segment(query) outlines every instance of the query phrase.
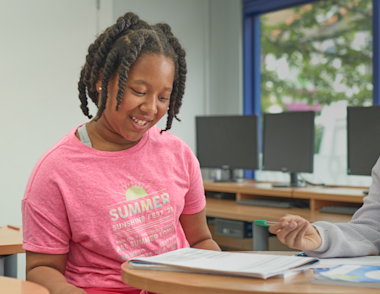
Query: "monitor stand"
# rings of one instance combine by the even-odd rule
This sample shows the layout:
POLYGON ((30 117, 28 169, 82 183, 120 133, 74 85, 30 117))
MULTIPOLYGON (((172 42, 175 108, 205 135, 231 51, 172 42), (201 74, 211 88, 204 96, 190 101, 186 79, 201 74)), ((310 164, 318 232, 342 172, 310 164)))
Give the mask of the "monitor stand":
POLYGON ((234 177, 234 173, 233 169, 229 168, 229 166, 222 166, 222 174, 221 179, 214 179, 214 182, 235 182, 239 183, 244 182, 245 179, 243 178, 236 178, 234 177))
POLYGON ((305 184, 303 183, 298 181, 298 177, 297 173, 291 172, 290 173, 290 183, 284 183, 272 184, 272 187, 278 188, 287 187, 305 187, 305 184))

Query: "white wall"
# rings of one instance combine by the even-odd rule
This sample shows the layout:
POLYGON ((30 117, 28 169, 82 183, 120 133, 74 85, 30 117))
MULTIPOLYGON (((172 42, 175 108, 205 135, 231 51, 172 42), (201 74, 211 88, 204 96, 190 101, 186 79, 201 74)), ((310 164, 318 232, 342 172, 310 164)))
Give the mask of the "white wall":
MULTIPOLYGON (((0 78, 2 111, 0 117, 0 122, 2 137, 0 148, 0 225, 22 225, 21 202, 30 172, 40 156, 73 128, 89 120, 81 113, 77 90, 80 68, 84 64, 89 44, 93 42, 96 34, 112 24, 121 15, 131 10, 150 23, 167 22, 187 52, 188 76, 185 95, 179 116, 182 122, 174 121, 171 131, 183 139, 195 152, 195 116, 207 114, 239 114, 242 108, 241 69, 241 0, 100 0, 100 10, 97 10, 96 0, 33 0, 0 0, 0 29, 1 33, 0 78)), ((19 263, 18 277, 25 280, 25 254, 18 254, 19 263)), ((95 107, 90 104, 90 113, 95 114, 95 107)), ((164 127, 167 118, 163 118, 159 126, 164 127)))
MULTIPOLYGON (((21 201, 30 172, 41 155, 74 127, 89 120, 81 113, 77 90, 77 84, 81 67, 85 61, 85 57, 89 44, 95 39, 98 18, 100 27, 112 24, 112 1, 102 1, 102 9, 98 14, 95 0, 62 0, 58 1, 40 0, 0 0, 0 22, 1 38, 0 71, 1 107, 0 124, 1 128, 0 163, 0 224, 21 225, 21 201)), ((18 278, 25 279, 25 254, 19 254, 18 278)))
POLYGON ((210 99, 209 114, 214 115, 239 115, 243 113, 243 64, 242 60, 243 56, 243 40, 242 25, 243 23, 242 2, 238 0, 210 0, 210 15, 209 19, 210 25, 210 32, 209 36, 210 42, 209 52, 210 60, 210 99))

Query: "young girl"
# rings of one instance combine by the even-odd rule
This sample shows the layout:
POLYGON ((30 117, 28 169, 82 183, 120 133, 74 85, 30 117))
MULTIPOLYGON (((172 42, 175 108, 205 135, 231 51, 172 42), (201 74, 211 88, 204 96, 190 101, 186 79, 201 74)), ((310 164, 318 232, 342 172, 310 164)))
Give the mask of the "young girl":
POLYGON ((98 113, 94 119, 70 132, 46 153, 37 163, 30 177, 22 204, 24 239, 27 263, 26 267, 27 279, 45 286, 53 293, 141 293, 121 281, 121 264, 131 258, 138 256, 150 256, 185 247, 221 250, 212 239, 206 223, 204 190, 198 161, 188 146, 178 138, 167 132, 179 112, 185 87, 186 71, 185 52, 167 24, 148 25, 132 13, 127 13, 101 35, 89 48, 78 86, 82 112, 91 119, 87 105, 87 95, 98 107, 98 113), (167 113, 166 130, 160 130, 155 125, 167 113))

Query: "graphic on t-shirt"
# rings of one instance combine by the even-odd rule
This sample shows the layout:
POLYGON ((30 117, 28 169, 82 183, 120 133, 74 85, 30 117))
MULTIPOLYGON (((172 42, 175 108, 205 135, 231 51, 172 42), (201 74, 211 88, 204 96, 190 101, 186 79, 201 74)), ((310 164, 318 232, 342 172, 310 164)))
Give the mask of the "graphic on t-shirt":
MULTIPOLYGON (((125 195, 126 199, 125 201, 127 201, 137 199, 151 195, 159 192, 165 190, 165 189, 160 190, 160 191, 152 192, 148 194, 146 190, 145 189, 154 181, 152 181, 144 187, 141 183, 142 174, 141 176, 140 174, 140 181, 137 183, 132 181, 130 174, 129 176, 130 180, 130 184, 123 184, 120 180, 119 183, 126 189, 124 193, 118 192, 113 192, 118 194, 125 195)), ((119 203, 115 203, 117 204, 121 203, 120 201, 119 203)))
POLYGON ((170 197, 165 188, 157 189, 151 187, 155 186, 151 180, 146 186, 142 182, 142 175, 140 175, 140 180, 138 181, 132 179, 131 175, 129 175, 129 183, 125 184, 120 180, 123 192, 112 191, 115 193, 123 195, 125 200, 109 205, 109 214, 111 218, 113 235, 115 239, 116 252, 118 253, 118 259, 123 260, 138 256, 150 256, 177 249, 177 243, 173 204, 170 201, 170 197))

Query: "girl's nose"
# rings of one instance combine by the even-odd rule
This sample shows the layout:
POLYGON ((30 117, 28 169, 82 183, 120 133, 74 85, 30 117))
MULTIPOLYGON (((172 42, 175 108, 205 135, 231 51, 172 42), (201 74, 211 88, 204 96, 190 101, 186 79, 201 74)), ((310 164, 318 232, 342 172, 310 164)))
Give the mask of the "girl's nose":
POLYGON ((153 97, 147 97, 140 107, 142 111, 147 113, 150 114, 156 114, 157 112, 157 99, 155 99, 155 97, 151 96, 153 97))

